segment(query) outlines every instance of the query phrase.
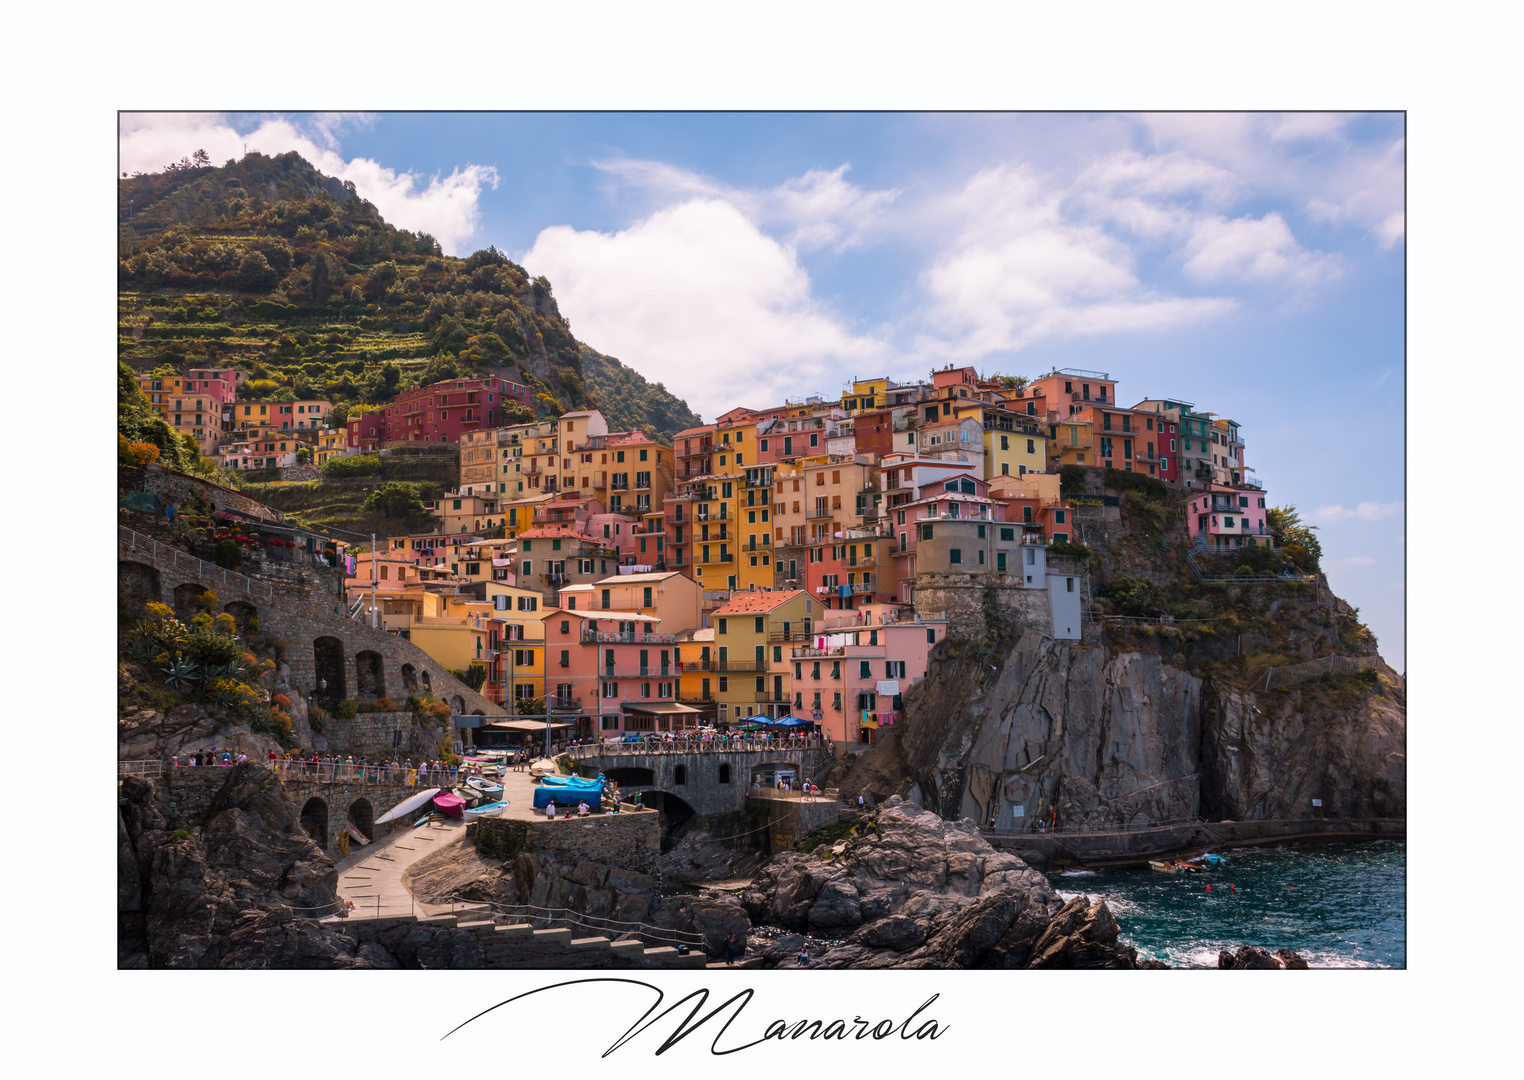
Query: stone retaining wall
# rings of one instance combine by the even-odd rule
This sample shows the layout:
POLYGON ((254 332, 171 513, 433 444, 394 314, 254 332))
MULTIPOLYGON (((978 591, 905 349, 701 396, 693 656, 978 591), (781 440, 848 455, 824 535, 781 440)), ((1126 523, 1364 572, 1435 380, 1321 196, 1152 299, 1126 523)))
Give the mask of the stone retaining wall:
POLYGON ((228 488, 158 465, 150 465, 142 470, 139 482, 143 490, 154 493, 163 501, 177 506, 183 504, 194 493, 201 495, 219 509, 229 509, 272 522, 280 522, 284 518, 280 512, 257 500, 228 488))
POLYGON ((347 617, 338 597, 302 598, 271 593, 271 587, 181 555, 178 559, 162 545, 157 551, 131 547, 119 530, 118 562, 137 581, 145 577, 127 564, 147 565, 157 572, 162 595, 157 599, 172 605, 176 586, 192 583, 217 592, 219 605, 247 604, 260 621, 261 630, 286 642, 285 660, 293 690, 304 697, 316 688, 315 640, 328 637, 338 641, 345 671, 342 695, 334 685, 326 690, 332 698, 356 698, 361 683, 357 654, 368 651, 381 656, 383 684, 378 695, 400 700, 412 693, 425 693, 423 675, 428 673, 427 690, 451 705, 456 713, 479 711, 488 716, 504 716, 502 708, 460 682, 440 664, 406 639, 347 617), (410 677, 418 690, 406 685, 410 677))
POLYGON ((352 755, 372 760, 412 757, 416 761, 420 755, 433 755, 438 742, 449 735, 444 728, 434 727, 419 728, 415 723, 410 711, 363 713, 349 720, 331 717, 324 737, 328 750, 343 755, 352 755), (393 746, 393 734, 400 729, 402 733, 402 746, 393 746))
POLYGON ((584 818, 530 821, 504 818, 481 818, 466 827, 482 856, 507 861, 522 852, 548 853, 600 863, 649 875, 657 874, 660 854, 661 817, 655 810, 638 810, 612 815, 599 814, 584 818))

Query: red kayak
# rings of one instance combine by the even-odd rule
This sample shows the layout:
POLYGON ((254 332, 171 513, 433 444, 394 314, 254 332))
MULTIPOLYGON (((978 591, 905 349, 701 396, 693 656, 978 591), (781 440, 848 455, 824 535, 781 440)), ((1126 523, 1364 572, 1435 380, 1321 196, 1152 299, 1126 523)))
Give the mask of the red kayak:
POLYGON ((437 795, 432 800, 435 807, 444 813, 447 817, 459 819, 463 817, 465 802, 462 798, 453 794, 446 793, 437 795))

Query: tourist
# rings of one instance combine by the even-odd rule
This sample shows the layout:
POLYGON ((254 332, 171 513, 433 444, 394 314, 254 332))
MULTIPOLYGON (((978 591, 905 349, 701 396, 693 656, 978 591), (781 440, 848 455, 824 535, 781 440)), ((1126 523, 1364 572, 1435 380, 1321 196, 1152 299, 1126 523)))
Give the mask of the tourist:
POLYGON ((232 763, 232 757, 230 752, 225 748, 222 754, 221 764, 225 766, 230 766, 232 763))
POLYGON ((172 767, 179 767, 180 763, 178 759, 178 755, 172 755, 172 767))
POLYGON ((802 945, 797 964, 802 967, 808 966, 809 960, 808 944, 807 942, 802 945))
POLYGON ((189 767, 195 767, 197 764, 197 759, 195 755, 191 755, 188 764, 189 767))
POLYGON ((270 771, 275 771, 277 767, 277 760, 278 756, 275 750, 271 749, 267 755, 270 771))
POLYGON ((864 800, 864 796, 861 792, 858 797, 858 806, 859 810, 864 809, 865 804, 864 800))
POLYGON ((348 755, 344 760, 344 768, 343 775, 345 779, 349 779, 353 776, 354 764, 354 760, 353 755, 348 755))
POLYGON ((247 756, 244 752, 240 751, 238 755, 237 760, 239 763, 243 763, 247 761, 247 756))
POLYGON ((590 808, 585 801, 580 801, 578 807, 578 816, 588 816, 590 808))
POLYGON ((727 937, 725 944, 726 952, 726 961, 727 965, 733 964, 735 955, 736 941, 735 935, 732 931, 727 937))
POLYGON ((553 799, 546 805, 546 817, 553 820, 556 816, 556 804, 553 799))

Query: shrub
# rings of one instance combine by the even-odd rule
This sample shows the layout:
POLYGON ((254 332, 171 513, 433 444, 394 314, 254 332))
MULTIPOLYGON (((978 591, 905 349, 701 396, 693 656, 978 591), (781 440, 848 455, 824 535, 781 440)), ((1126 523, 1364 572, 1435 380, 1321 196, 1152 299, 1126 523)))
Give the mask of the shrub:
POLYGON ((380 475, 382 464, 378 455, 357 455, 359 456, 331 458, 319 468, 326 479, 345 479, 380 475))
POLYGON ((347 699, 339 702, 335 708, 334 713, 338 718, 346 720, 354 719, 358 711, 358 707, 357 702, 347 699))
POLYGON ((1163 481, 1140 473, 1107 468, 1104 475, 1105 483, 1110 490, 1136 492, 1152 498, 1162 500, 1168 497, 1169 489, 1163 481))
POLYGON ((1162 614, 1164 607, 1164 596, 1159 586, 1150 579, 1140 577, 1122 576, 1112 580, 1101 591, 1101 595, 1120 608, 1124 613, 1139 616, 1148 616, 1162 614))
POLYGON ((283 710, 289 710, 291 703, 290 699, 285 693, 278 693, 272 696, 271 704, 283 710))
POLYGON ((218 632, 208 626, 192 629, 186 636, 182 650, 189 659, 204 666, 231 667, 236 664, 243 651, 242 645, 236 637, 218 632))
POLYGON ((242 552, 241 547, 237 541, 231 538, 222 538, 215 541, 213 559, 216 565, 224 569, 237 569, 241 564, 242 552))
POLYGON ((1092 553, 1090 548, 1085 544, 1077 542, 1059 542, 1048 545, 1049 554, 1065 555, 1081 559, 1088 559, 1092 553))
POLYGON ((1086 472, 1085 467, 1071 464, 1060 468, 1059 473, 1061 484, 1061 494, 1065 497, 1084 491, 1086 486, 1086 472))
MULTIPOLYGON (((233 616, 229 613, 224 612, 217 615, 214 621, 215 628, 220 632, 233 635, 236 631, 236 621, 233 616)), ((250 657, 248 662, 253 664, 253 658, 250 657)))

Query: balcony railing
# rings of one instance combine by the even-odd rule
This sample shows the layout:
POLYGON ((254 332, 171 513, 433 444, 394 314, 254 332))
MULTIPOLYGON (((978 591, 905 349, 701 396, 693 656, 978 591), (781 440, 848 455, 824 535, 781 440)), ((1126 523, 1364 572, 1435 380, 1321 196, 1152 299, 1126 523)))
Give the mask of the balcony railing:
POLYGON ((806 518, 811 520, 828 519, 832 517, 833 511, 829 508, 817 508, 810 509, 806 513, 806 518))
POLYGON ((606 631, 594 631, 584 629, 581 635, 581 642, 586 643, 613 644, 675 644, 676 634, 637 634, 606 631))
POLYGON ((681 662, 676 666, 680 672, 721 672, 725 673, 740 672, 766 672, 768 668, 766 661, 760 662, 753 660, 722 660, 712 658, 681 662))
POLYGON ((663 680, 669 680, 674 678, 674 669, 644 666, 624 667, 603 665, 599 670, 599 677, 607 679, 620 678, 633 678, 663 680))

